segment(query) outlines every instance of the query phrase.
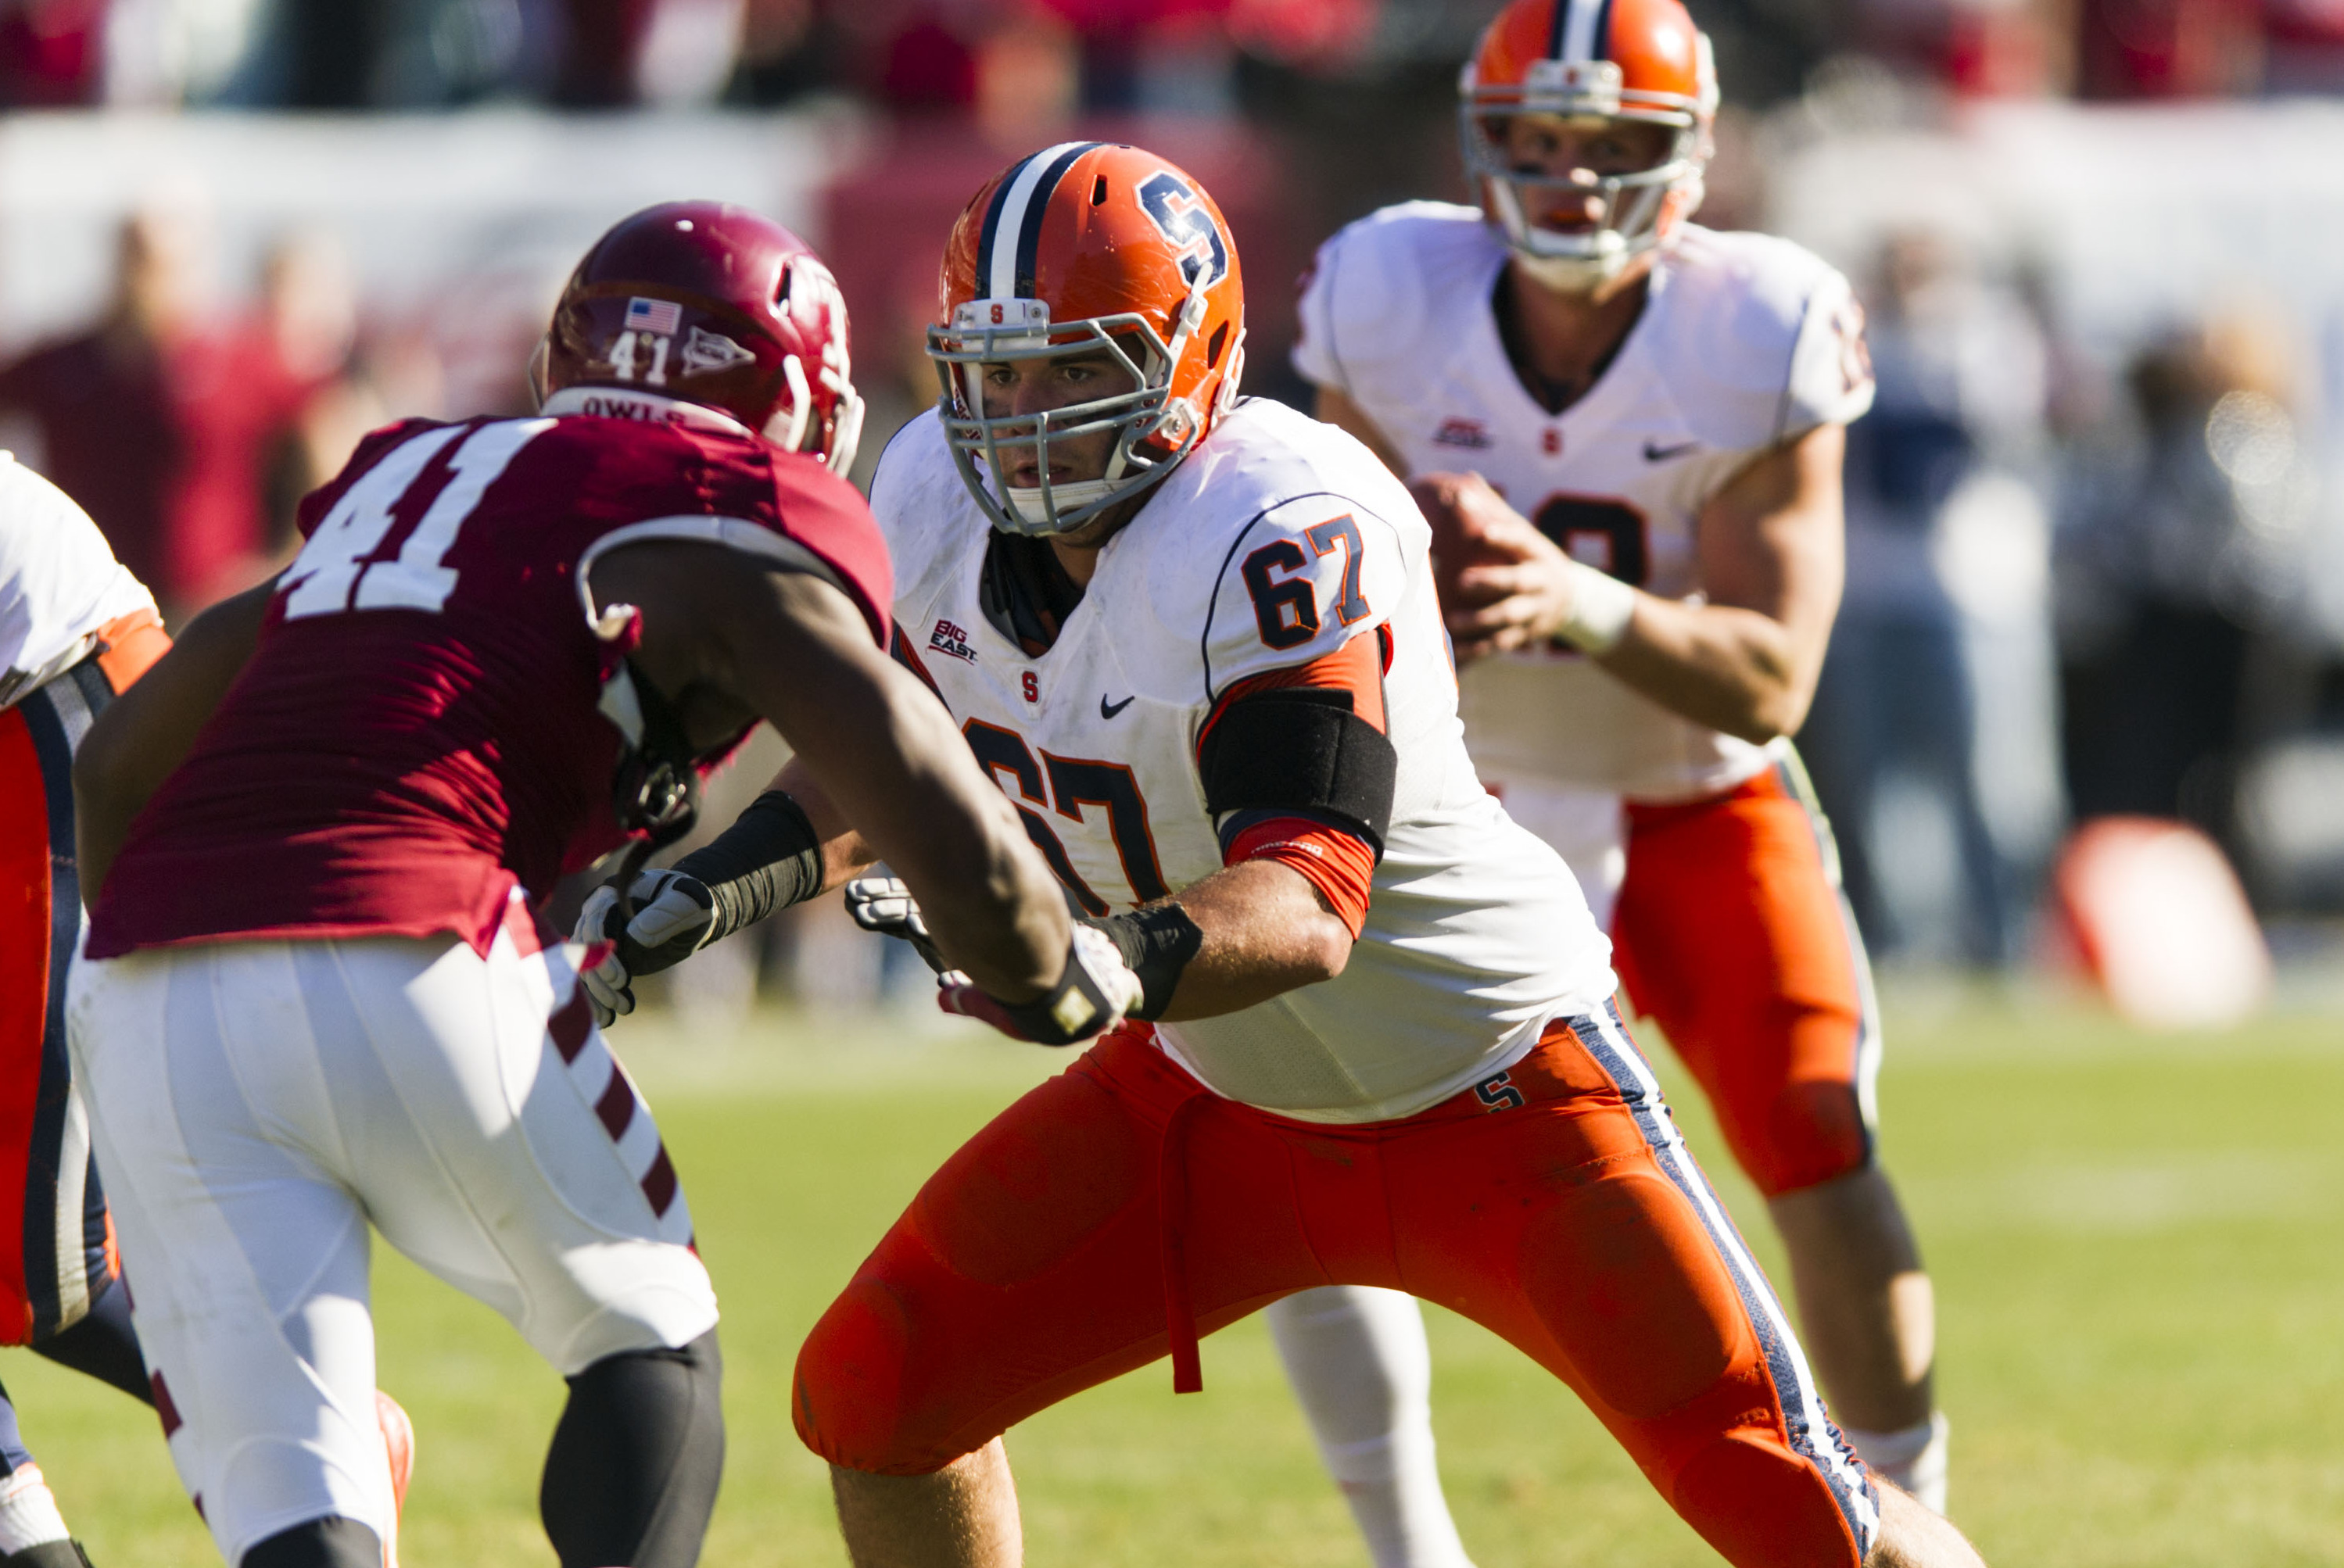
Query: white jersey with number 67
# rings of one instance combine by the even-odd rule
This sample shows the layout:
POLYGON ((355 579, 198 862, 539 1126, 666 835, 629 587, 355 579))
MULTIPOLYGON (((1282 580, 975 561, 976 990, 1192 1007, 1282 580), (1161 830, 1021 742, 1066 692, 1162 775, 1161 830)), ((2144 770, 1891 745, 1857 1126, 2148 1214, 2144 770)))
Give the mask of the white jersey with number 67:
MULTIPOLYGON (((1342 392, 1367 413, 1413 473, 1475 470, 1572 557, 1661 597, 1687 598, 1702 591, 1694 536, 1701 509, 1755 455, 1821 424, 1850 422, 1869 408, 1874 386, 1862 344, 1862 315, 1843 276, 1810 252, 1778 237, 1686 227, 1657 258, 1644 310, 1590 391, 1559 414, 1550 414, 1523 387, 1502 343, 1492 299, 1509 250, 1478 208, 1420 202, 1387 208, 1340 231, 1322 247, 1304 294, 1296 368, 1313 384, 1342 392)), ((1678 717, 1635 693, 1572 649, 1561 646, 1480 659, 1465 672, 1462 706, 1470 749, 1484 776, 1502 785, 1553 785, 1661 801, 1698 798, 1734 786, 1768 765, 1762 749, 1678 717)))
POLYGON ((1029 832, 1084 907, 1102 915, 1177 892, 1223 866, 1198 764, 1199 738, 1217 702, 1238 681, 1316 661, 1358 638, 1379 638, 1388 732, 1399 756, 1397 797, 1362 934, 1342 975, 1229 1015, 1158 1027, 1161 1046, 1217 1093, 1303 1120, 1353 1123, 1409 1115, 1510 1064, 1556 1014, 1599 1009, 1613 990, 1608 946, 1559 857, 1508 818, 1478 780, 1466 752, 1428 564, 1429 528, 1404 489, 1364 447, 1341 431, 1258 398, 1234 408, 1103 549, 1084 598, 1047 651, 1031 656, 987 618, 979 590, 991 530, 960 480, 934 413, 909 424, 882 457, 871 498, 895 562, 897 628, 982 762, 1024 814, 1029 832))

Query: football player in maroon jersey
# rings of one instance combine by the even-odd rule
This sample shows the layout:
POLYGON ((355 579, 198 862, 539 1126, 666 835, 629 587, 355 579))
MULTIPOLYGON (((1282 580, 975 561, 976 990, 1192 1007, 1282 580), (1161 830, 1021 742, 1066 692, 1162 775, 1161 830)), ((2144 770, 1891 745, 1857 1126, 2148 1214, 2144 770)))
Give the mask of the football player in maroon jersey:
POLYGON ((763 798, 764 870, 734 895, 783 902, 832 879, 820 845, 851 826, 916 887, 940 939, 976 981, 1046 1037, 1083 1038, 1116 1020, 1139 988, 1096 933, 1072 929, 1055 880, 933 697, 884 653, 892 592, 884 546, 861 498, 841 477, 858 423, 840 297, 823 265, 787 231, 736 207, 678 203, 636 214, 598 241, 568 285, 537 364, 540 417, 402 423, 368 437, 341 476, 302 503, 303 552, 278 579, 208 612, 92 729, 77 767, 84 875, 100 890, 71 1001, 74 1041, 173 1459, 227 1562, 248 1568, 376 1568, 394 1515, 374 1404, 366 1225, 427 1268, 503 1312, 571 1385, 541 1493, 544 1523, 564 1568, 694 1563, 722 1469, 716 1308, 676 1175, 643 1101, 601 1041, 573 961, 532 914, 557 878, 624 841, 662 842, 689 823, 699 776, 767 719, 841 808, 763 798))

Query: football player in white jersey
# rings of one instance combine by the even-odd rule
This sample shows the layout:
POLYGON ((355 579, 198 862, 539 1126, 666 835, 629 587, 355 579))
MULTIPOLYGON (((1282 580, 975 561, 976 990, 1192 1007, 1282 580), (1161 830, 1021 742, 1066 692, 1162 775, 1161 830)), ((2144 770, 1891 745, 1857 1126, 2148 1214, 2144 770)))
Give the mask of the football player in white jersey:
MULTIPOLYGON (((1181 170, 1137 148, 1075 142, 1020 159, 971 201, 945 255, 943 319, 929 337, 946 397, 893 441, 873 492, 896 564, 900 649, 950 707, 1092 928, 1109 936, 1140 988, 1127 1023, 984 1129, 930 1181, 816 1327, 799 1357, 793 1408, 801 1436, 833 1464, 843 1528, 858 1565, 1015 1564, 1023 1554, 1002 1432, 1056 1401, 1170 1352, 1176 1390, 1200 1386, 1197 1337, 1303 1287, 1354 1282, 1411 1291, 1476 1318, 1571 1384, 1692 1526, 1737 1564, 1976 1563, 1952 1527, 1868 1475, 1832 1429, 1783 1314, 1678 1139, 1650 1074, 1611 1011, 1607 948, 1559 857, 1505 817, 1466 757, 1420 516, 1399 481, 1350 437, 1274 404, 1236 398, 1244 330, 1238 257, 1215 205, 1181 170)), ((598 981, 614 1001, 628 974, 727 930, 759 858, 747 818, 694 860, 643 879, 598 981)), ((871 858, 802 773, 779 781, 823 836, 824 874, 871 858)), ((924 940, 901 889, 876 879, 849 889, 864 924, 924 940)), ((949 1007, 1009 1023, 975 987, 952 985, 949 1007)))
MULTIPOLYGON (((1481 206, 1409 202, 1352 225, 1325 245, 1305 290, 1297 367, 1318 389, 1318 412, 1374 446, 1415 487, 1432 522, 1470 751, 1510 814, 1565 854, 1612 937, 1628 999, 1661 1026, 1710 1097, 1733 1152, 1764 1196, 1789 1254, 1806 1339, 1844 1429, 1870 1463, 1943 1512, 1946 1423, 1933 1409, 1931 1285, 1872 1140, 1876 1030, 1867 964, 1838 888, 1835 855, 1788 742, 1811 699, 1840 592, 1843 428, 1872 397, 1858 309, 1839 274, 1788 241, 1693 226, 1717 94, 1707 44, 1678 0, 1516 0, 1491 24, 1461 82, 1464 154, 1481 206)), ((1448 1568, 1459 1559, 1431 1468, 1420 1320, 1409 1305, 1354 1293, 1298 1298, 1273 1310, 1272 1322, 1322 1442, 1386 1568, 1448 1568), (1392 1396, 1361 1404, 1350 1366, 1378 1345, 1392 1396), (1391 1455, 1376 1474, 1345 1474, 1341 1454, 1391 1455)))
MULTIPOLYGON (((0 1163, 0 1211, 21 1217, 0 1257, 0 1343, 27 1345, 44 1357, 90 1374, 151 1405, 157 1402, 136 1335, 106 1199, 93 1156, 87 1109, 66 1048, 64 1000, 84 921, 71 768, 93 721, 171 647, 148 590, 118 563, 99 528, 64 491, 0 451, 0 883, 8 914, 0 933, 0 1120, 15 1159, 0 1163)), ((0 1389, 0 1568, 86 1568, 88 1559, 69 1534, 42 1470, 25 1447, 13 1402, 0 1389)), ((378 1392, 376 1411, 401 1499, 412 1457, 412 1427, 397 1402, 378 1392)))
MULTIPOLYGON (((170 648, 149 591, 118 563, 99 528, 64 491, 0 451, 0 883, 8 914, 0 932, 0 1121, 11 1159, 0 1162, 0 1211, 18 1217, 0 1251, 0 1343, 27 1345, 44 1357, 90 1374, 151 1405, 155 1401, 121 1276, 109 1207, 93 1159, 87 1111, 66 1048, 64 1000, 84 920, 70 771, 92 720, 170 648)), ((41 1467, 26 1449, 13 1402, 0 1389, 0 1568, 86 1568, 88 1559, 69 1534, 41 1467)), ((379 1392, 377 1412, 400 1493, 412 1456, 412 1432, 403 1409, 379 1392)))

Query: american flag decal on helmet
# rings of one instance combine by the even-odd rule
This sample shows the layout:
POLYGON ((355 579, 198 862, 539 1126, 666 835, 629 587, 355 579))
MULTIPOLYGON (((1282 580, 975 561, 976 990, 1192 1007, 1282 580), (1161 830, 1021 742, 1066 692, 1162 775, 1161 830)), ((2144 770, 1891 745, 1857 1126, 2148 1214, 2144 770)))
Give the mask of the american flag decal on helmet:
POLYGON ((624 318, 624 328, 670 336, 677 332, 681 324, 681 305, 673 301, 635 297, 629 299, 624 318))

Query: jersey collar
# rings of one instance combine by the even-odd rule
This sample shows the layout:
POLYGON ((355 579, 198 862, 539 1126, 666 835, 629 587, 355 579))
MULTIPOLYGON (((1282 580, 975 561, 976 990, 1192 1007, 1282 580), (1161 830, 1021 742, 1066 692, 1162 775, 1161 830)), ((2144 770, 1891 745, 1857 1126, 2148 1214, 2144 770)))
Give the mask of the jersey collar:
POLYGON ((549 416, 579 415, 630 419, 641 422, 669 424, 705 432, 735 435, 753 435, 744 424, 720 410, 660 394, 631 387, 605 386, 572 386, 557 390, 545 399, 539 412, 549 416))

